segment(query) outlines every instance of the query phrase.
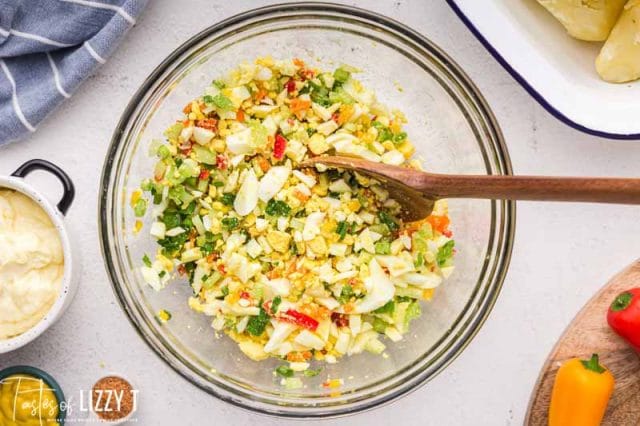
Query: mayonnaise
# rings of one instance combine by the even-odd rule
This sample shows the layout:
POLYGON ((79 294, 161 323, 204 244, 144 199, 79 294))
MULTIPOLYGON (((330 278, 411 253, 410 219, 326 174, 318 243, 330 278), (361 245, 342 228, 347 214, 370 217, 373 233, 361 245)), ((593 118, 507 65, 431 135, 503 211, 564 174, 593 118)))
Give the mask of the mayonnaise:
POLYGON ((63 250, 59 234, 44 210, 30 198, 16 191, 0 189, 0 339, 5 339, 22 334, 37 324, 47 313, 54 303, 60 291, 63 274, 64 259, 63 250))

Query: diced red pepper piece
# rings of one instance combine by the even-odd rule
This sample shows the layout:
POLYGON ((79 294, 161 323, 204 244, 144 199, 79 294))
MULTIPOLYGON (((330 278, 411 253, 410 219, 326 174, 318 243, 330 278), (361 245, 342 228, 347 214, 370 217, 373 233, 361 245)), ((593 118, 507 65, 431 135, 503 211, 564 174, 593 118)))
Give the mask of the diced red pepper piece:
POLYGON ((292 79, 290 79, 285 85, 288 93, 290 94, 294 92, 296 89, 296 84, 294 80, 292 79))
POLYGON ((202 180, 206 180, 209 178, 210 174, 209 170, 205 169, 204 169, 200 172, 199 177, 199 179, 202 180))
POLYGON ((242 291, 240 295, 240 298, 247 299, 251 299, 251 297, 249 293, 245 291, 242 291))
POLYGON ((228 165, 226 156, 219 154, 216 158, 216 167, 221 170, 225 170, 226 169, 228 165))
POLYGON ((284 155, 286 149, 287 143, 287 141, 282 135, 278 134, 275 138, 274 146, 273 155, 276 159, 282 159, 284 155))
POLYGON ((226 269, 224 265, 225 264, 219 264, 217 268, 220 273, 222 274, 226 274, 226 269))
POLYGON ((298 326, 312 331, 316 330, 319 324, 316 320, 311 317, 300 312, 296 311, 292 309, 288 309, 283 315, 278 317, 278 320, 280 320, 294 324, 298 326))
POLYGON ((347 315, 338 313, 334 311, 331 315, 331 320, 339 327, 345 327, 349 325, 349 319, 347 315))

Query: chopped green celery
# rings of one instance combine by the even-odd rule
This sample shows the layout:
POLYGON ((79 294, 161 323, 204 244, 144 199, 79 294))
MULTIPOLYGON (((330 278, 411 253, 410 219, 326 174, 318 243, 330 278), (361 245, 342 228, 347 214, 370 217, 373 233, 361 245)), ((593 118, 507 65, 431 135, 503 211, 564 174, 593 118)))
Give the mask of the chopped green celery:
POLYGON ((352 285, 346 285, 342 287, 340 295, 337 299, 339 303, 344 305, 344 304, 348 303, 350 299, 354 296, 354 292, 352 287, 350 286, 352 285))
POLYGON ((316 369, 310 369, 304 370, 303 375, 306 377, 314 377, 318 375, 323 370, 320 368, 316 369))
POLYGON ((378 121, 373 121, 371 124, 371 126, 379 130, 385 128, 386 126, 380 122, 378 121))
POLYGON ((147 254, 144 254, 143 259, 142 257, 143 262, 147 267, 151 267, 152 265, 152 263, 150 259, 147 254))
POLYGON ((272 216, 289 216, 291 211, 291 207, 284 202, 279 200, 271 199, 267 204, 265 211, 266 214, 272 216))
POLYGON ((416 253, 414 262, 414 266, 417 268, 424 266, 425 262, 425 260, 424 253, 420 251, 416 253))
POLYGON ((213 80, 212 85, 221 90, 222 88, 223 90, 226 86, 226 85, 223 81, 219 80, 213 80))
POLYGON ((384 333, 385 330, 388 325, 386 322, 379 318, 374 318, 373 323, 373 328, 376 332, 380 333, 384 333))
POLYGON ((198 191, 203 192, 203 193, 207 191, 208 187, 208 181, 206 180, 199 180, 197 186, 198 191))
POLYGON ((205 290, 209 290, 213 288, 217 282, 221 280, 222 279, 222 275, 219 271, 214 271, 208 276, 206 280, 204 280, 202 286, 205 290))
POLYGON ((393 322, 397 329, 402 333, 406 332, 405 322, 405 318, 407 310, 410 304, 409 302, 396 302, 394 312, 392 316, 393 318, 393 322))
POLYGON ((331 103, 352 104, 354 103, 354 99, 341 87, 339 87, 329 93, 329 99, 331 103))
POLYGON ((371 339, 366 342, 365 346, 365 350, 372 353, 380 355, 386 348, 386 346, 376 338, 375 339, 371 339))
POLYGON ((347 81, 350 77, 350 72, 342 68, 337 68, 334 72, 333 77, 334 75, 335 80, 341 83, 343 83, 347 81))
POLYGON ((169 198, 174 201, 178 205, 187 205, 193 201, 194 197, 185 190, 184 186, 175 186, 169 189, 169 198))
POLYGON ((385 127, 381 129, 380 128, 377 139, 380 142, 384 142, 388 140, 392 140, 393 138, 393 133, 387 128, 385 127))
POLYGON ((157 154, 159 158, 164 159, 168 158, 171 154, 171 153, 169 149, 166 145, 162 145, 158 147, 157 154))
POLYGON ((276 374, 280 376, 286 378, 295 376, 294 375, 294 371, 289 366, 285 365, 279 365, 275 370, 276 374))
POLYGON ((383 255, 392 253, 391 252, 391 245, 389 241, 385 241, 383 240, 384 241, 379 241, 375 243, 375 253, 378 254, 383 255))
POLYGON ((258 300, 262 300, 264 295, 264 289, 262 284, 257 284, 251 289, 250 293, 253 299, 258 300))
POLYGON ((445 266, 449 260, 453 257, 453 252, 455 245, 454 240, 450 240, 438 249, 436 256, 436 261, 439 267, 445 266))
POLYGON ((413 301, 415 302, 411 302, 407 309, 404 320, 405 320, 405 329, 408 328, 409 322, 414 319, 420 317, 421 313, 421 307, 418 301, 413 301))
POLYGON ((177 122, 165 130, 164 134, 167 139, 172 142, 177 142, 180 134, 184 127, 184 126, 181 122, 177 122))
POLYGON ((185 178, 196 177, 200 174, 200 168, 197 162, 189 158, 184 160, 178 168, 179 174, 185 178))
POLYGON ((263 334, 267 325, 269 322, 269 317, 265 310, 261 306, 260 310, 259 315, 255 316, 251 316, 248 322, 246 327, 246 331, 252 335, 259 336, 263 334))
POLYGON ((431 225, 429 223, 425 222, 417 232, 412 235, 412 248, 414 252, 426 252, 428 249, 427 241, 433 237, 433 233, 431 225))
POLYGON ((193 176, 185 179, 184 182, 186 185, 191 187, 194 188, 197 186, 197 178, 193 176))
POLYGON ((147 192, 152 191, 155 187, 153 183, 150 179, 144 179, 141 183, 141 184, 140 188, 144 191, 147 192))
POLYGON ((369 227, 369 231, 375 232, 384 236, 390 235, 390 231, 388 226, 384 224, 377 224, 369 227))
POLYGON ((222 195, 221 200, 222 203, 227 206, 232 206, 235 200, 236 196, 235 194, 231 193, 226 193, 222 195))
POLYGON ((214 181, 213 184, 215 187, 219 188, 224 186, 225 185, 224 182, 218 181, 214 181))
POLYGON ((381 307, 373 311, 374 314, 391 314, 394 312, 395 306, 395 301, 391 300, 381 307))
POLYGON ((134 213, 136 217, 142 217, 146 213, 147 205, 148 203, 146 199, 142 198, 140 198, 135 204, 134 209, 134 213))
POLYGON ((214 96, 205 95, 203 98, 205 104, 214 106, 216 108, 225 111, 230 111, 235 109, 232 101, 227 97, 221 94, 218 94, 214 96))
POLYGON ((423 294, 423 290, 419 288, 410 286, 406 286, 408 287, 396 287, 396 294, 397 296, 408 297, 416 299, 421 298, 423 294))
POLYGON ((212 151, 205 147, 200 145, 194 144, 193 147, 193 151, 195 155, 196 160, 202 163, 212 165, 216 165, 217 161, 216 158, 216 154, 212 152, 212 151))
POLYGON ((267 145, 269 133, 266 127, 258 120, 248 120, 247 124, 251 130, 251 134, 252 142, 254 147, 263 147, 267 145))

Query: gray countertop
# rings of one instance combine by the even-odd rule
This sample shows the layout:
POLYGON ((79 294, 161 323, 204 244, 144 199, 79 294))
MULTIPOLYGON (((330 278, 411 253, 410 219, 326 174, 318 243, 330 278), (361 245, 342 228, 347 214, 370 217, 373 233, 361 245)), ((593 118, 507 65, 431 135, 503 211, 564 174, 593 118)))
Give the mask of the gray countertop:
MULTIPOLYGON (((148 8, 115 55, 29 138, 0 150, 0 174, 9 174, 24 161, 39 157, 49 159, 68 171, 77 186, 77 199, 66 220, 79 250, 76 260, 82 267, 81 286, 75 300, 63 318, 37 341, 9 355, 0 355, 0 368, 20 363, 40 367, 56 376, 68 395, 78 401, 80 391, 108 372, 119 372, 129 377, 140 390, 139 425, 257 424, 274 425, 285 421, 257 416, 221 402, 188 383, 162 362, 140 339, 119 307, 106 276, 99 247, 97 225, 97 200, 101 166, 113 129, 130 97, 154 67, 182 42, 209 25, 244 10, 271 3, 263 0, 226 1, 208 0, 151 0, 148 8)), ((325 422, 333 424, 419 424, 493 425, 522 423, 530 393, 542 363, 558 336, 584 302, 613 274, 636 258, 640 250, 640 211, 634 207, 567 204, 519 203, 514 255, 504 288, 490 317, 473 342, 456 361, 431 382, 405 398, 377 410, 352 417, 325 422)), ((610 141, 578 133, 555 120, 524 91, 481 46, 442 0, 364 1, 343 2, 369 8, 389 16, 423 33, 450 54, 464 69, 486 97, 504 132, 516 173, 523 174, 637 176, 640 143, 610 141)), ((39 173, 28 178, 55 200, 61 192, 56 183, 39 173)))

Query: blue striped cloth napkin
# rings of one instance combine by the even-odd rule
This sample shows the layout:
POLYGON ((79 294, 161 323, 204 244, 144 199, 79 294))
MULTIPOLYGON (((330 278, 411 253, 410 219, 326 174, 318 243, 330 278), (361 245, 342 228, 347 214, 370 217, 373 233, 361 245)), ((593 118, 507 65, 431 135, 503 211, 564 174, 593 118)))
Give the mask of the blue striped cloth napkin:
POLYGON ((0 0, 0 145, 16 140, 34 131, 39 123, 58 105, 72 94, 77 87, 111 55, 129 28, 133 26, 148 0, 0 0))

